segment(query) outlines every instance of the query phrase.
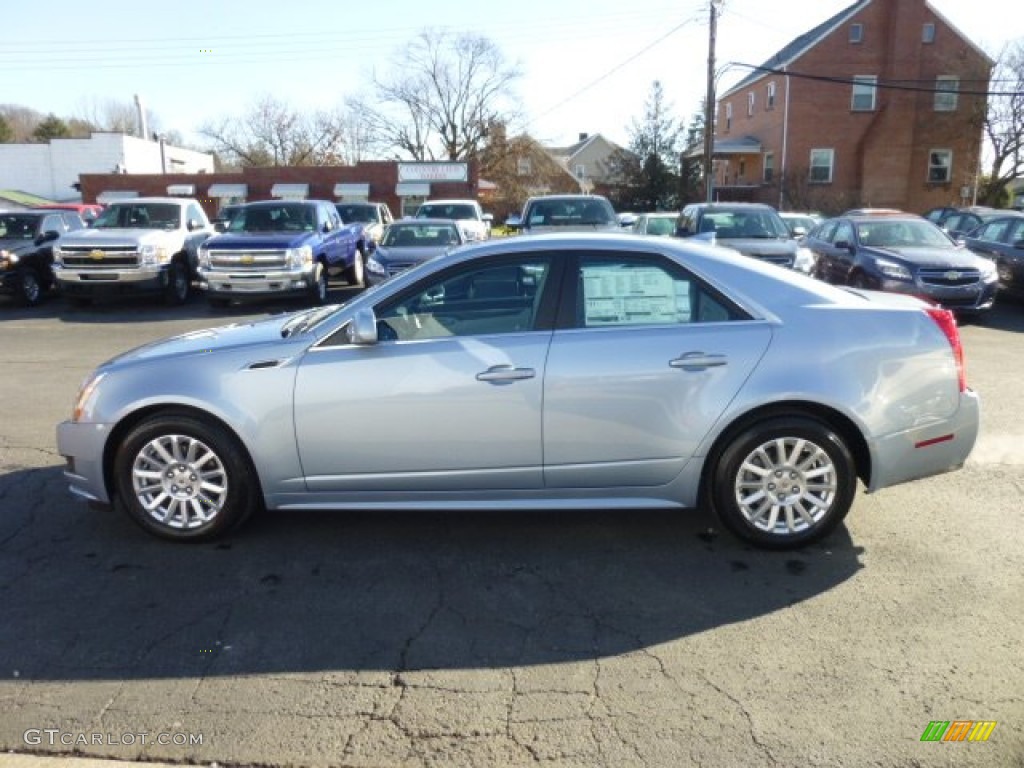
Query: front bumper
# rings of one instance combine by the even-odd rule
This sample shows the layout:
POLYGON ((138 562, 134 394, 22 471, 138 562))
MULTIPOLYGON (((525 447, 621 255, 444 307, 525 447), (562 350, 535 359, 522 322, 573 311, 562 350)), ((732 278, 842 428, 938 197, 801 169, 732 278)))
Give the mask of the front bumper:
POLYGON ((995 279, 961 286, 939 286, 917 282, 883 279, 879 290, 908 294, 929 299, 945 309, 960 313, 978 313, 990 309, 994 304, 999 285, 995 279))
POLYGON ((951 417, 941 422, 911 429, 874 440, 871 444, 872 469, 868 492, 908 481, 944 473, 962 467, 974 446, 978 435, 980 419, 980 397, 970 389, 960 394, 959 407, 951 417))
POLYGON ((131 294, 161 292, 167 289, 169 282, 169 269, 167 265, 145 267, 130 269, 91 269, 71 268, 54 264, 53 270, 58 290, 67 295, 131 294))
POLYGON ((64 421, 57 426, 57 452, 66 459, 64 475, 68 482, 71 493, 85 500, 107 504, 112 501, 106 485, 103 464, 103 453, 112 425, 64 421))
POLYGON ((306 265, 301 269, 246 273, 242 272, 218 271, 200 268, 199 272, 200 288, 212 297, 223 298, 233 298, 288 295, 295 293, 305 293, 314 289, 313 265, 306 265))

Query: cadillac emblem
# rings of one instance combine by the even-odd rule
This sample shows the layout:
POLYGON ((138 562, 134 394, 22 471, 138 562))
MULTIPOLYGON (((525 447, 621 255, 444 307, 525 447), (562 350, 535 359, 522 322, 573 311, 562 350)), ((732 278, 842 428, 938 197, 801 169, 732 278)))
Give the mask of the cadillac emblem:
POLYGON ((91 260, 102 261, 105 257, 105 252, 96 248, 95 250, 90 251, 89 256, 91 260))
POLYGON ((242 264, 252 264, 255 260, 253 255, 248 253, 243 253, 239 259, 242 264))
POLYGON ((945 278, 950 281, 955 281, 959 279, 962 275, 957 271, 947 271, 944 275, 945 278))

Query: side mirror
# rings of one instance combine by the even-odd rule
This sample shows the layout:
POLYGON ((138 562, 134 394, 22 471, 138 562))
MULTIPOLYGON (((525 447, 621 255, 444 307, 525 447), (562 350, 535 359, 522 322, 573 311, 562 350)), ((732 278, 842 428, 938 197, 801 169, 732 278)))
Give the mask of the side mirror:
POLYGON ((41 245, 47 242, 51 242, 57 240, 60 236, 59 232, 52 230, 47 230, 35 238, 35 245, 41 245))
POLYGON ((228 222, 222 220, 220 221, 216 221, 213 226, 216 232, 223 233, 227 231, 228 222))
POLYGON ((522 225, 522 220, 520 215, 513 214, 509 216, 506 220, 505 224, 506 228, 511 229, 520 229, 522 225))
POLYGON ((202 228, 202 224, 198 220, 194 219, 189 219, 186 226, 189 231, 194 231, 202 228))
POLYGON ((844 240, 842 240, 834 243, 834 248, 842 250, 847 250, 847 251, 851 250, 851 243, 844 240))
POLYGON ((328 233, 332 230, 330 221, 325 221, 321 227, 321 232, 328 233))
POLYGON ((488 223, 489 225, 493 220, 493 215, 489 213, 484 213, 482 216, 482 220, 488 223))
POLYGON ((378 342, 377 321, 374 311, 368 307, 357 311, 347 329, 347 339, 350 344, 357 345, 374 345, 378 342))

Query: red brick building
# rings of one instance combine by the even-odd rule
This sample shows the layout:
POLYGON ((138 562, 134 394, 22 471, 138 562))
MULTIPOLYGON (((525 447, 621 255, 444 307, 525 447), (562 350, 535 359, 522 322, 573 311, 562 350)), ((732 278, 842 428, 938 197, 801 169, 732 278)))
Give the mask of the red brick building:
POLYGON ((446 162, 429 163, 377 161, 348 166, 244 168, 241 173, 174 174, 86 174, 79 177, 83 202, 108 202, 115 199, 142 196, 185 196, 197 198, 211 218, 223 204, 271 199, 281 197, 352 201, 365 200, 387 203, 395 216, 411 215, 422 201, 428 198, 478 199, 479 180, 476 163, 446 162))
POLYGON ((860 0, 795 40, 718 98, 715 132, 715 199, 762 201, 786 209, 809 209, 831 212, 854 206, 893 207, 919 213, 938 205, 969 203, 975 186, 992 59, 941 16, 926 0, 860 0))

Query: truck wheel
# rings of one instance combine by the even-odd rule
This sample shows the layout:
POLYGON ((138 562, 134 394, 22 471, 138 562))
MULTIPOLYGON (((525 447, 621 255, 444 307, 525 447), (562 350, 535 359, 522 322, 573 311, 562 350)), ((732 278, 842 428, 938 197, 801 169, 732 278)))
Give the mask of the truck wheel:
POLYGON ((41 302, 43 295, 43 287, 38 275, 32 268, 25 268, 18 271, 18 275, 20 286, 20 297, 24 304, 28 306, 36 306, 41 302))
POLYGON ((310 300, 313 305, 321 305, 326 303, 328 290, 328 282, 326 268, 323 263, 318 262, 315 267, 312 284, 309 286, 310 300))
POLYGON ((190 283, 188 271, 180 261, 176 261, 171 264, 168 275, 168 284, 165 290, 165 303, 168 305, 182 305, 187 301, 190 291, 190 283))
POLYGON ((365 265, 366 258, 363 249, 360 248, 354 253, 352 266, 347 270, 346 278, 348 285, 361 287, 364 285, 365 265))

